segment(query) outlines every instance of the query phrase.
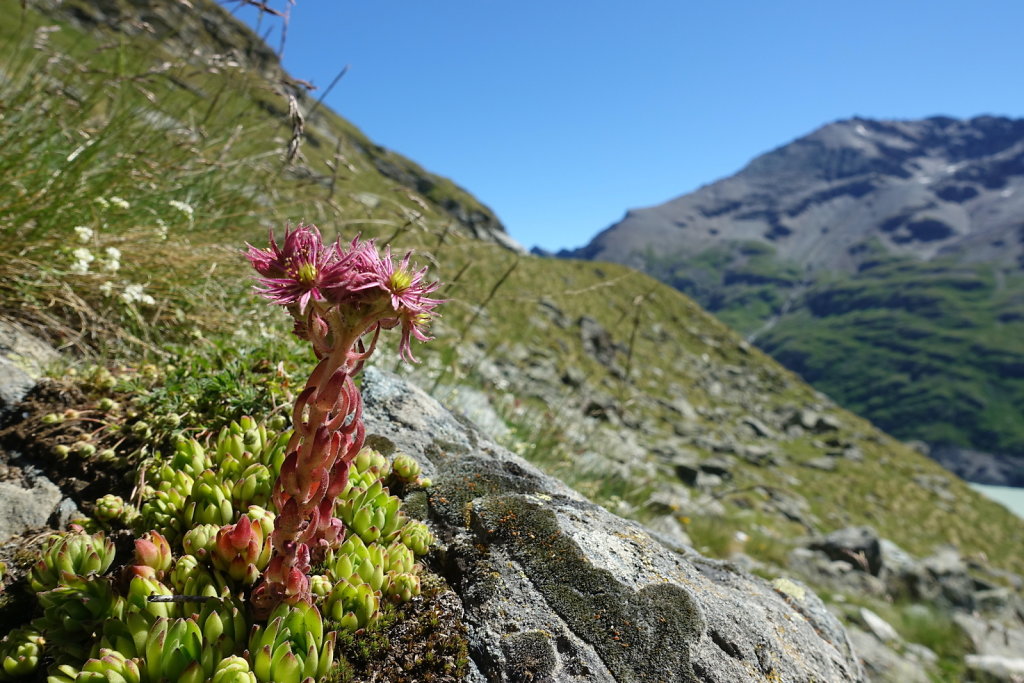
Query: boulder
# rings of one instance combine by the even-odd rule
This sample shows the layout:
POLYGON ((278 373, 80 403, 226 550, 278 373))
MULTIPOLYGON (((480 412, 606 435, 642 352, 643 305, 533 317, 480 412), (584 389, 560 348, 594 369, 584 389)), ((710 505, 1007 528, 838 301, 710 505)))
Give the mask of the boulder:
POLYGON ((882 564, 882 560, 880 540, 876 532, 868 527, 850 527, 835 531, 818 540, 813 541, 809 546, 812 550, 818 550, 826 554, 830 559, 848 563, 860 570, 875 576, 879 574, 882 564))
POLYGON ((1018 657, 1007 657, 992 655, 967 655, 965 659, 966 666, 971 680, 977 683, 1024 683, 1024 658, 1018 657))
POLYGON ((20 326, 0 319, 0 415, 21 401, 42 374, 46 366, 55 362, 58 358, 57 352, 45 342, 30 334, 20 326))
POLYGON ((15 481, 0 481, 0 543, 6 542, 10 539, 28 532, 47 528, 64 496, 56 485, 40 473, 29 471, 15 481))
POLYGON ((407 504, 422 512, 440 541, 430 558, 432 567, 446 578, 463 600, 474 680, 517 681, 864 681, 866 676, 842 626, 811 591, 790 580, 785 591, 728 563, 708 559, 667 539, 655 540, 642 526, 613 515, 486 438, 474 425, 453 416, 418 388, 371 367, 364 374, 363 391, 370 442, 386 451, 398 449, 418 459, 435 484, 424 494, 413 494, 407 504))
POLYGON ((928 663, 922 661, 912 653, 900 653, 873 635, 854 626, 849 628, 849 634, 858 654, 860 655, 871 680, 881 683, 928 683, 934 679, 927 674, 928 663))

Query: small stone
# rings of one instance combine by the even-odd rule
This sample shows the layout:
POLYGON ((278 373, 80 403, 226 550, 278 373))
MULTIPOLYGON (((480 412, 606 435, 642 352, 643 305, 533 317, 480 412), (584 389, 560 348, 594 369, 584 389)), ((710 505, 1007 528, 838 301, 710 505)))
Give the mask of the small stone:
POLYGON ((802 463, 805 466, 811 468, 829 472, 835 471, 838 467, 836 460, 826 456, 811 459, 802 463))
POLYGON ((860 615, 861 619, 870 631, 883 642, 887 643, 894 642, 901 640, 900 636, 891 625, 875 613, 863 606, 860 610, 860 615))
POLYGON ((972 680, 978 683, 1018 683, 1024 679, 1024 658, 987 655, 968 654, 965 658, 965 663, 972 680))

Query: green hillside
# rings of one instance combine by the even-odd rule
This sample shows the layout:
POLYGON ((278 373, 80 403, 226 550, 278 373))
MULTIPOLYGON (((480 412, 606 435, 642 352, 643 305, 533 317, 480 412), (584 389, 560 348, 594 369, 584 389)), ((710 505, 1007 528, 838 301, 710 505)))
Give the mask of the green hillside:
POLYGON ((854 413, 868 417, 881 428, 898 437, 1006 454, 1024 454, 1024 426, 1019 419, 1018 407, 1024 404, 1024 367, 1020 362, 1024 332, 1024 275, 987 264, 962 264, 949 258, 926 262, 886 253, 879 245, 873 247, 877 255, 854 273, 804 272, 797 265, 778 259, 770 245, 740 242, 693 254, 646 254, 645 271, 701 301, 707 308, 743 334, 752 336, 761 349, 854 413))

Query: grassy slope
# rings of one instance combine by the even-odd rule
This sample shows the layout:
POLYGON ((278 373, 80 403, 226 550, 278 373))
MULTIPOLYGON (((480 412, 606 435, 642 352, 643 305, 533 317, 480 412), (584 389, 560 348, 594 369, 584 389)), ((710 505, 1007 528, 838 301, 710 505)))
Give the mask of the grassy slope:
MULTIPOLYGON (((20 246, 17 256, 3 263, 1 314, 38 325, 67 347, 119 357, 166 356, 168 344, 183 341, 181 365, 193 354, 279 355, 301 376, 302 354, 267 343, 262 335, 286 336, 284 319, 250 296, 248 276, 236 251, 245 240, 263 240, 266 228, 301 219, 317 222, 328 233, 379 235, 418 250, 420 260, 433 265, 449 299, 436 342, 423 347, 422 382, 478 386, 504 407, 510 390, 485 377, 481 367, 496 359, 518 358, 525 374, 536 358, 582 375, 582 386, 556 385, 570 408, 589 395, 609 398, 633 428, 603 425, 524 394, 513 397, 507 416, 534 460, 600 501, 644 519, 648 494, 676 480, 670 465, 654 454, 653 445, 673 438, 679 417, 663 402, 682 395, 702 413, 689 432, 704 437, 758 443, 738 425, 749 413, 779 413, 819 401, 812 390, 757 351, 743 347, 734 334, 683 295, 647 277, 619 266, 528 258, 470 238, 432 201, 460 191, 441 181, 422 196, 378 173, 371 155, 381 152, 332 113, 307 128, 322 141, 341 140, 342 157, 333 195, 328 184, 337 145, 304 146, 306 173, 282 166, 281 155, 291 131, 286 121, 258 102, 281 108, 282 99, 265 80, 243 69, 210 70, 178 62, 169 76, 147 74, 152 64, 168 57, 143 36, 126 39, 80 34, 69 26, 49 36, 49 47, 39 51, 26 47, 36 26, 54 23, 30 11, 23 15, 16 0, 0 0, 0 10, 21 20, 0 25, 0 51, 10 74, 43 79, 49 88, 11 86, 0 134, 4 141, 1 170, 17 181, 0 192, 0 229, 20 246), (94 252, 116 244, 125 254, 120 272, 69 273, 74 225, 94 227, 94 252), (584 314, 597 320, 622 348, 615 355, 625 377, 616 377, 582 349, 576 319, 584 314), (631 435, 639 445, 621 469, 579 466, 584 451, 614 463, 617 436, 631 435), (117 288, 144 282, 157 304, 128 304, 99 292, 108 280, 117 288), (131 201, 129 210, 99 209, 94 199, 116 195, 131 201), (543 297, 560 309, 570 325, 554 325, 538 304, 543 297), (188 202, 196 209, 193 222, 167 209, 170 198, 188 202), (43 65, 58 52, 90 66, 76 72, 69 61, 43 65), (169 238, 159 240, 157 218, 169 224, 169 238), (75 97, 58 87, 62 80, 76 83, 75 97), (155 123, 177 132, 153 134, 155 123), (67 157, 88 142, 73 164, 67 157)), ((783 437, 777 444, 787 463, 778 468, 735 467, 734 494, 721 497, 725 512, 709 524, 690 518, 691 534, 713 551, 721 529, 748 529, 759 543, 749 551, 772 558, 805 529, 784 521, 767 503, 766 485, 806 498, 821 530, 867 522, 914 553, 924 554, 943 542, 956 542, 968 553, 983 553, 995 564, 1024 572, 1024 524, 927 461, 852 415, 838 412, 844 437, 866 453, 864 463, 845 463, 835 474, 806 469, 799 463, 823 453, 810 437, 783 437), (956 499, 943 507, 912 477, 924 474, 944 479, 956 499)), ((710 447, 694 445, 700 457, 712 455, 710 447)))

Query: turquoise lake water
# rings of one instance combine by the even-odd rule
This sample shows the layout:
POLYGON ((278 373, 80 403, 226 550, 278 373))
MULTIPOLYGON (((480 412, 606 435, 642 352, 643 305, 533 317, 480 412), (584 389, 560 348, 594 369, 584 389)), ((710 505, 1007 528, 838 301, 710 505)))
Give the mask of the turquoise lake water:
POLYGON ((1024 519, 1024 488, 1005 487, 976 484, 969 484, 973 488, 1005 506, 1018 516, 1024 519))

